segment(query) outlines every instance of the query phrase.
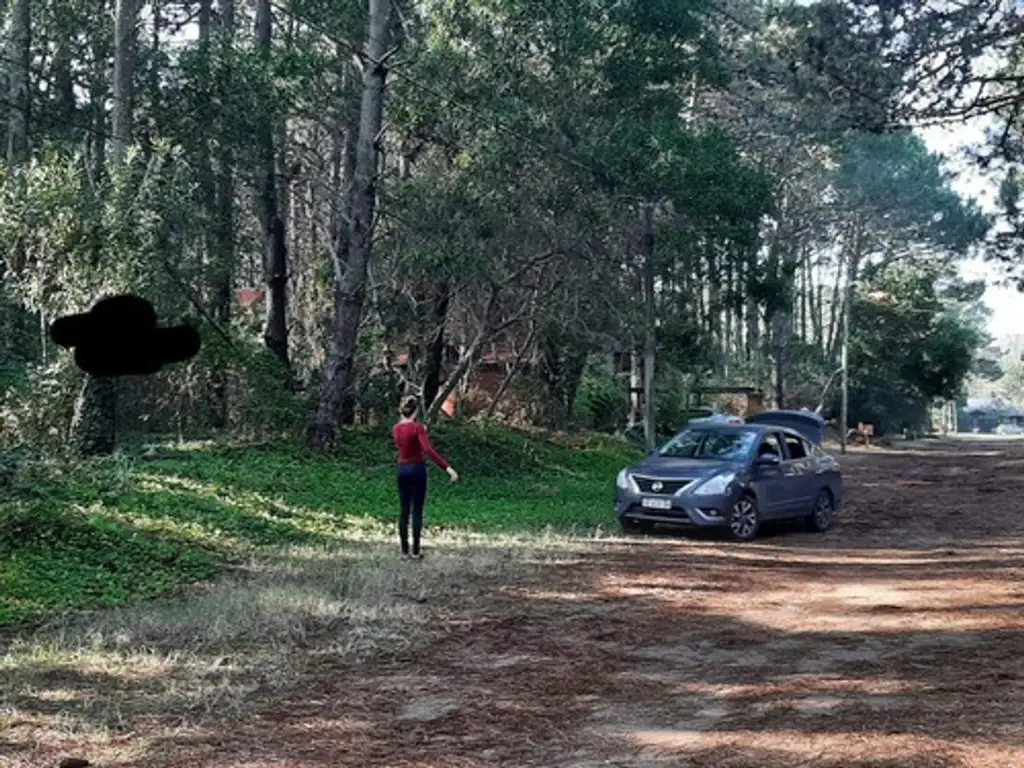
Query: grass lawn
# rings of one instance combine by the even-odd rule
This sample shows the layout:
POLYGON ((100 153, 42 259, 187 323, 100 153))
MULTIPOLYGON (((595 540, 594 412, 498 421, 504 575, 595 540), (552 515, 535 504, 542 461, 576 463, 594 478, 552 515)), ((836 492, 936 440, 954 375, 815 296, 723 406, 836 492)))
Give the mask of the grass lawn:
MULTIPOLYGON (((155 457, 146 457, 141 450, 128 450, 111 459, 61 471, 53 467, 23 469, 0 507, 0 626, 17 626, 73 609, 110 607, 166 594, 185 584, 210 579, 230 566, 270 556, 284 548, 341 549, 384 536, 397 515, 392 446, 387 429, 348 431, 335 458, 319 458, 295 443, 252 447, 202 446, 160 447, 155 457)), ((615 473, 637 456, 631 448, 601 437, 539 439, 491 426, 446 426, 433 432, 434 443, 459 471, 463 480, 453 486, 443 474, 432 469, 427 514, 427 544, 440 533, 502 534, 589 531, 612 526, 611 495, 615 473)))

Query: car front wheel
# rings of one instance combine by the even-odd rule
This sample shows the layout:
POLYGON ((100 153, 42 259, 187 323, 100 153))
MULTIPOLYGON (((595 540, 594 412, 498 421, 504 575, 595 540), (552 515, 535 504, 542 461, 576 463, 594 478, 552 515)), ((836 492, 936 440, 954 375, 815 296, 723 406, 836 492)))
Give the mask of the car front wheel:
POLYGON ((729 528, 733 538, 739 541, 750 541, 755 538, 760 526, 760 519, 755 498, 749 496, 742 496, 734 505, 730 513, 729 522, 729 528))
POLYGON ((818 496, 813 510, 806 520, 808 527, 815 532, 823 532, 828 530, 831 526, 833 521, 834 507, 834 503, 831 494, 827 489, 823 489, 818 496))

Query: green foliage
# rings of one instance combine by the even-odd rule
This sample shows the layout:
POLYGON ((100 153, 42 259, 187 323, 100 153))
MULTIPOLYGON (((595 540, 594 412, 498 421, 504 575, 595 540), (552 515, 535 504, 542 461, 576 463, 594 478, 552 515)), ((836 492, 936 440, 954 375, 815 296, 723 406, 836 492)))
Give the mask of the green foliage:
POLYGON ((690 418, 688 403, 690 391, 690 378, 676 370, 663 367, 656 378, 656 408, 657 422, 656 433, 659 439, 666 439, 674 435, 687 424, 690 418))
POLYGON ((216 571, 213 560, 204 552, 183 547, 180 543, 147 535, 102 513, 79 512, 45 500, 29 503, 19 502, 0 504, 0 626, 38 618, 59 609, 98 608, 156 596, 182 584, 211 577, 216 571))
POLYGON ((908 131, 889 134, 857 136, 843 142, 840 151, 840 166, 835 186, 850 206, 884 226, 885 230, 901 238, 926 242, 958 254, 965 253, 968 247, 983 239, 991 226, 991 221, 973 199, 965 201, 950 187, 950 174, 943 169, 941 158, 928 152, 923 140, 908 131))
POLYGON ((786 77, 794 94, 812 103, 819 122, 814 128, 820 135, 831 136, 854 132, 871 134, 878 133, 890 126, 890 109, 895 102, 903 79, 909 75, 906 67, 885 60, 888 52, 902 47, 892 42, 894 8, 901 4, 887 2, 881 5, 878 13, 863 15, 858 7, 861 3, 842 0, 821 0, 812 3, 794 2, 767 3, 767 22, 786 28, 790 39, 782 52, 786 77), (878 25, 887 30, 888 34, 878 34, 878 25))
POLYGON ((186 230, 181 224, 189 218, 183 202, 191 193, 179 151, 160 145, 148 159, 133 151, 124 167, 115 169, 103 187, 96 187, 88 177, 85 157, 55 150, 36 156, 29 164, 9 170, 0 180, 0 217, 6 224, 0 232, 0 252, 19 255, 4 278, 9 297, 17 298, 25 309, 48 318, 85 310, 103 296, 133 291, 155 297, 167 283, 163 260, 170 258, 168 232, 186 230))
MULTIPOLYGON (((122 453, 110 459, 60 471, 55 465, 22 477, 0 502, 0 626, 33 619, 63 608, 100 607, 159 595, 183 583, 212 577, 223 564, 272 546, 343 544, 360 526, 391 524, 397 513, 393 448, 387 427, 347 431, 339 453, 327 459, 314 455, 295 441, 256 446, 164 449, 156 459, 122 453)), ((609 524, 614 475, 638 454, 616 441, 594 435, 534 437, 483 425, 432 429, 432 439, 464 477, 458 485, 433 472, 426 517, 428 529, 463 528, 479 531, 524 531, 585 529, 609 524)))
MULTIPOLYGON (((138 382, 124 381, 119 385, 120 424, 125 437, 137 432, 178 433, 187 436, 206 435, 213 418, 212 410, 217 404, 212 397, 211 384, 218 379, 223 382, 230 404, 228 430, 249 440, 300 434, 310 410, 309 395, 296 395, 287 388, 288 376, 278 360, 260 342, 233 337, 231 346, 207 325, 196 323, 202 329, 203 343, 199 355, 185 364, 170 366, 154 376, 138 382)), ((22 377, 0 392, 0 447, 25 444, 36 454, 64 455, 70 444, 70 427, 83 376, 74 364, 72 354, 62 350, 50 365, 28 365, 22 377)))
POLYGON ((674 312, 666 312, 666 319, 657 330, 658 355, 658 366, 667 366, 680 371, 698 372, 709 369, 713 366, 713 349, 705 342, 699 322, 685 311, 685 306, 674 312))
POLYGON ((990 355, 987 349, 976 358, 974 367, 971 372, 982 381, 991 382, 998 382, 1004 377, 1005 373, 998 359, 990 355))
MULTIPOLYGON (((352 390, 362 413, 390 413, 402 383, 391 362, 398 347, 424 350, 437 331, 437 283, 448 297, 448 357, 489 326, 522 341, 533 332, 568 355, 548 371, 546 392, 522 376, 508 395, 535 424, 564 421, 579 370, 571 362, 605 354, 645 331, 639 269, 644 250, 642 203, 654 201, 660 430, 677 424, 683 375, 708 380, 743 375, 763 387, 776 349, 784 351, 788 394, 805 401, 835 366, 831 278, 849 257, 859 269, 879 260, 949 261, 980 241, 989 224, 976 205, 953 194, 941 161, 907 132, 878 133, 883 113, 908 72, 892 63, 893 39, 877 32, 910 6, 877 3, 863 15, 849 2, 722 4, 708 0, 432 0, 394 13, 395 57, 385 99, 385 129, 377 139, 391 173, 382 186, 352 390), (817 316, 794 324, 797 308, 817 316)), ((148 429, 200 436, 221 427, 220 384, 232 406, 226 429, 249 438, 296 433, 304 426, 323 363, 332 306, 332 248, 346 187, 346 132, 358 123, 362 79, 355 59, 367 21, 363 4, 297 0, 277 9, 271 45, 258 44, 245 13, 232 31, 213 21, 209 39, 166 45, 175 14, 154 14, 155 30, 135 47, 134 146, 124 167, 97 168, 95 110, 109 103, 113 26, 88 3, 64 0, 33 7, 32 159, 0 179, 0 254, 4 262, 0 357, 4 437, 50 450, 62 447, 78 382, 62 351, 60 367, 33 368, 45 358, 38 331, 58 314, 84 309, 105 293, 131 291, 155 298, 160 317, 173 322, 194 302, 214 312, 237 344, 230 350, 196 313, 205 341, 199 358, 146 381, 137 410, 148 429), (269 161, 260 154, 262 128, 273 132, 276 195, 288 247, 290 354, 310 397, 289 393, 285 373, 260 342, 262 312, 227 303, 212 278, 231 273, 236 288, 264 283, 265 220, 252 214, 269 161)), ((976 299, 942 296, 931 327, 866 315, 865 361, 906 329, 917 346, 902 348, 917 373, 889 368, 910 400, 957 388, 960 359, 979 321, 964 309, 976 299)), ((583 381, 574 412, 591 429, 615 430, 625 409, 624 382, 595 369, 583 381)), ((1016 209, 1020 185, 1008 178, 1003 208, 1016 209)), ((422 363, 401 374, 421 385, 422 363)))
POLYGON ((25 384, 30 365, 39 358, 41 350, 40 330, 38 320, 22 307, 20 302, 14 297, 8 297, 4 286, 0 286, 0 395, 11 388, 25 384))
POLYGON ((1005 402, 1019 409, 1024 408, 1024 353, 1018 344, 1010 344, 1009 349, 1001 350, 991 350, 990 354, 994 361, 998 375, 990 385, 986 384, 979 394, 983 392, 985 397, 997 396, 1005 402))
POLYGON ((6 225, 0 230, 0 251, 6 254, 19 254, 19 258, 5 277, 5 291, 30 311, 43 311, 52 316, 85 308, 92 295, 94 278, 84 266, 92 251, 88 222, 97 220, 100 206, 86 178, 83 158, 52 151, 44 155, 37 155, 28 165, 7 170, 0 179, 0 217, 6 225))
POLYGON ((851 369, 850 412, 852 421, 874 422, 878 431, 889 431, 904 426, 919 427, 923 425, 932 400, 958 397, 988 339, 966 307, 975 294, 957 283, 958 277, 928 268, 905 266, 890 266, 867 272, 865 289, 853 308, 851 323, 850 365, 851 369), (870 297, 880 295, 885 298, 872 301, 870 297))
POLYGON ((35 452, 59 455, 66 450, 70 439, 69 431, 76 397, 82 382, 82 374, 74 365, 70 355, 63 355, 48 366, 31 366, 26 370, 24 378, 15 382, 0 393, 0 447, 25 444, 32 447, 35 452))
MULTIPOLYGON (((798 408, 805 407, 812 409, 816 408, 825 392, 825 388, 838 367, 834 362, 829 360, 818 346, 794 338, 789 343, 785 351, 785 365, 787 380, 787 400, 789 406, 798 408)), ((832 379, 832 387, 836 386, 838 379, 832 379)), ((831 389, 828 394, 834 395, 835 391, 831 389)))
POLYGON ((310 405, 307 398, 297 396, 288 388, 289 374, 270 350, 260 342, 235 339, 235 350, 226 350, 222 339, 209 333, 210 342, 205 357, 170 375, 180 375, 206 364, 200 381, 208 381, 212 371, 222 371, 230 383, 231 417, 234 421, 233 433, 255 439, 285 435, 296 435, 303 429, 310 405))
POLYGON ((611 433, 622 427, 629 405, 628 389, 623 378, 615 375, 607 365, 594 365, 586 372, 580 384, 574 406, 576 421, 584 428, 600 432, 611 433))

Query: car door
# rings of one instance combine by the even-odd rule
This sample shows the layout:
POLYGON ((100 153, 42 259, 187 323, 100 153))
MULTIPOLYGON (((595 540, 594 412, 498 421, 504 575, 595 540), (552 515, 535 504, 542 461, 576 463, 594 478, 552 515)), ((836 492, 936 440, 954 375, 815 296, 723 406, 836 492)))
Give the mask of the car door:
POLYGON ((814 457, 812 448, 806 440, 796 434, 782 433, 783 441, 787 456, 787 469, 784 473, 789 480, 787 495, 790 500, 786 514, 801 515, 806 514, 817 495, 821 478, 817 473, 817 463, 814 457))
POLYGON ((837 504, 842 491, 842 481, 840 469, 837 461, 819 446, 810 445, 813 462, 815 481, 812 489, 815 501, 823 489, 828 489, 835 497, 837 504))
POLYGON ((791 502, 787 500, 787 486, 790 480, 786 475, 786 462, 782 442, 778 434, 774 432, 765 434, 761 439, 755 456, 759 457, 767 453, 776 455, 780 462, 776 465, 759 465, 755 463, 753 468, 752 485, 759 502, 759 508, 762 518, 767 519, 777 518, 784 515, 787 507, 791 502))

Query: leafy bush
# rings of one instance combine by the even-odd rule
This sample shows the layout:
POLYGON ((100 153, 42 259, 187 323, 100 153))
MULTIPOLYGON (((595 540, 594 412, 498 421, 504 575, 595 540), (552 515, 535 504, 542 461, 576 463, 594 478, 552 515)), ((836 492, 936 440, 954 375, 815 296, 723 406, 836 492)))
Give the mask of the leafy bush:
POLYGON ((609 365, 592 366, 586 373, 581 382, 575 403, 575 414, 578 421, 584 428, 607 433, 614 432, 622 426, 629 408, 628 390, 624 382, 614 374, 609 365))
POLYGON ((377 371, 362 377, 362 385, 356 399, 356 406, 359 411, 372 420, 388 420, 395 414, 402 391, 400 377, 393 371, 377 371))
POLYGON ((77 394, 84 376, 75 366, 70 356, 61 356, 57 361, 47 366, 31 366, 26 369, 24 382, 8 388, 0 397, 0 446, 29 445, 37 453, 59 454, 66 450, 70 437, 70 428, 77 394))
POLYGON ((228 372, 231 383, 230 413, 233 434, 258 439, 271 436, 296 435, 301 431, 308 413, 308 400, 292 392, 288 386, 288 373, 268 348, 262 345, 250 342, 241 348, 228 372))
POLYGON ((676 370, 669 368, 661 371, 656 381, 655 401, 656 405, 657 433, 659 439, 667 439, 676 433, 686 425, 690 417, 687 406, 688 391, 686 378, 676 370))

